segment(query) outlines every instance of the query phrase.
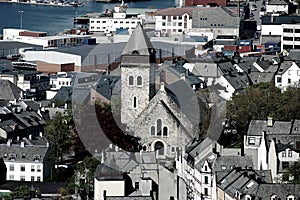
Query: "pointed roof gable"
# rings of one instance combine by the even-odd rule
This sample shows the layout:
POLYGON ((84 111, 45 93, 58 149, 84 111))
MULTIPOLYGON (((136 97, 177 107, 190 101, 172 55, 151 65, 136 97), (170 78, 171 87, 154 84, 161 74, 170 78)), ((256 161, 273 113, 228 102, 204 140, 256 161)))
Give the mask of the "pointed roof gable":
POLYGON ((20 94, 23 90, 21 89, 16 85, 8 80, 0 80, 0 88, 1 92, 0 96, 0 100, 15 100, 20 98, 20 94))
POLYGON ((134 31, 130 37, 122 53, 122 55, 127 54, 133 54, 146 55, 150 55, 149 49, 153 49, 153 46, 145 32, 140 23, 138 23, 138 24, 134 31))

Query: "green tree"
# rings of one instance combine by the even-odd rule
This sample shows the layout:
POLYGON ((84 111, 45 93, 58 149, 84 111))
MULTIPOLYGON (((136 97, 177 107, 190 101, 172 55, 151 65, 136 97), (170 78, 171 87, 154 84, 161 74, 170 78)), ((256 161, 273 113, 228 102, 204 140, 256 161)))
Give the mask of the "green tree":
POLYGON ((246 132, 249 120, 253 119, 264 120, 271 116, 274 120, 278 120, 287 121, 300 118, 300 113, 298 112, 300 109, 300 88, 290 88, 283 93, 271 83, 261 83, 249 87, 239 94, 233 97, 232 101, 228 102, 227 107, 227 117, 235 123, 238 133, 234 139, 234 140, 241 139, 243 134, 246 132))
POLYGON ((300 160, 296 161, 298 162, 295 162, 287 168, 282 177, 283 182, 284 181, 287 181, 289 183, 296 184, 300 184, 300 160))
POLYGON ((66 187, 64 191, 66 196, 66 194, 70 195, 75 193, 75 190, 76 186, 79 192, 85 191, 83 192, 86 194, 92 192, 93 188, 95 170, 100 163, 100 161, 93 157, 87 156, 84 160, 77 163, 77 168, 75 172, 71 178, 67 181, 66 187), (78 174, 85 176, 86 174, 85 180, 79 179, 78 178, 78 174))
POLYGON ((71 144, 70 129, 68 123, 67 117, 62 115, 59 111, 54 117, 54 118, 50 120, 47 124, 45 128, 45 134, 50 144, 51 150, 51 154, 52 158, 55 162, 64 160, 63 159, 63 154, 68 152, 70 148, 71 144))

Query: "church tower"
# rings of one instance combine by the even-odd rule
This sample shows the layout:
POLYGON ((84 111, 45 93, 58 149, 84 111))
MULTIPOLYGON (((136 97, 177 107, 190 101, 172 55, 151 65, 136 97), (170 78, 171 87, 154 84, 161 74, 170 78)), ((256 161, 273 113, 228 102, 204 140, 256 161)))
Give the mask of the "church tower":
POLYGON ((154 95, 155 91, 155 65, 156 67, 155 51, 151 42, 140 24, 138 24, 136 28, 132 34, 129 40, 122 53, 121 62, 121 122, 130 126, 140 113, 147 107, 149 102, 154 95))

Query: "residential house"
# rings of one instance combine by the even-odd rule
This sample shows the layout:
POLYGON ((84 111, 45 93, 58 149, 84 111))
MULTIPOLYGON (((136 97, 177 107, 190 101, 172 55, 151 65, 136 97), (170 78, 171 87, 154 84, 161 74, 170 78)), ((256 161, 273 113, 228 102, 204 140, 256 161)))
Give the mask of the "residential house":
POLYGON ((34 137, 30 138, 24 138, 16 144, 12 143, 12 140, 8 140, 6 144, 0 144, 0 150, 1 154, 0 154, 4 161, 6 166, 7 170, 6 180, 20 181, 43 182, 46 177, 50 175, 50 166, 49 159, 50 153, 49 144, 44 137, 34 137))
POLYGON ((246 136, 244 136, 244 149, 245 155, 252 155, 254 159, 255 164, 254 169, 270 169, 272 173, 272 178, 274 182, 277 182, 286 168, 293 162, 297 161, 299 158, 299 150, 300 148, 299 125, 300 127, 299 120, 289 121, 273 121, 272 118, 268 118, 268 120, 252 120, 249 125, 248 131, 246 136))
POLYGON ((41 100, 46 98, 46 90, 50 88, 49 81, 49 77, 46 76, 41 73, 35 71, 23 70, 18 70, 14 71, 8 71, 1 74, 0 79, 3 80, 8 80, 17 85, 23 91, 24 91, 22 95, 24 97, 22 98, 27 98, 31 99, 33 98, 37 100, 41 100))
MULTIPOLYGON (((168 199, 176 198, 179 194, 179 180, 175 173, 169 169, 173 169, 172 161, 164 164, 157 161, 157 152, 147 152, 143 151, 137 152, 127 152, 120 149, 116 146, 111 145, 102 153, 101 160, 102 164, 99 165, 96 171, 95 186, 95 199, 102 199, 106 189, 106 197, 110 199, 117 198, 117 197, 127 199, 145 198, 168 199), (118 183, 118 189, 116 186, 118 183)), ((183 186, 180 193, 185 191, 183 186)))
POLYGON ((204 88, 206 87, 206 83, 202 80, 196 76, 187 69, 183 67, 184 61, 182 60, 180 61, 175 62, 177 63, 172 64, 172 62, 166 61, 163 64, 161 68, 160 75, 160 79, 168 84, 168 85, 180 80, 181 79, 185 81, 193 90, 199 90, 199 88, 204 88))
POLYGON ((283 61, 285 62, 281 63, 277 73, 276 72, 275 79, 275 86, 279 88, 283 91, 287 90, 289 86, 290 87, 299 87, 300 81, 300 69, 299 65, 295 62, 291 61, 283 61))
POLYGON ((18 100, 23 98, 24 93, 25 92, 13 83, 11 81, 7 80, 0 79, 0 90, 2 91, 0 95, 0 101, 9 103, 10 102, 16 102, 18 100))
POLYGON ((268 179, 268 175, 265 171, 243 170, 239 168, 235 168, 231 171, 218 182, 217 195, 218 193, 217 199, 224 200, 226 199, 231 200, 243 200, 276 199, 294 199, 298 198, 300 189, 299 185, 295 184, 272 184, 268 179))

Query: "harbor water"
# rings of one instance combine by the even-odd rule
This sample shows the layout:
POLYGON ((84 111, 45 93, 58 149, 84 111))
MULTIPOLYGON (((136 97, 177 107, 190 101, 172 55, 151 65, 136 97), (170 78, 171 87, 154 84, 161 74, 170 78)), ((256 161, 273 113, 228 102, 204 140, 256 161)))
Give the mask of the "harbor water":
MULTIPOLYGON (((73 27, 73 20, 75 16, 83 15, 87 13, 98 12, 98 13, 103 12, 107 9, 113 9, 114 5, 119 5, 121 3, 107 3, 97 2, 94 0, 80 0, 85 5, 81 7, 67 7, 39 5, 24 4, 1 2, 0 5, 0 33, 1 35, 4 28, 20 28, 22 23, 22 28, 35 31, 40 31, 47 32, 50 36, 60 32, 66 29, 69 29, 73 27)), ((129 7, 134 8, 163 8, 176 6, 175 0, 145 0, 147 1, 125 2, 129 7)))

